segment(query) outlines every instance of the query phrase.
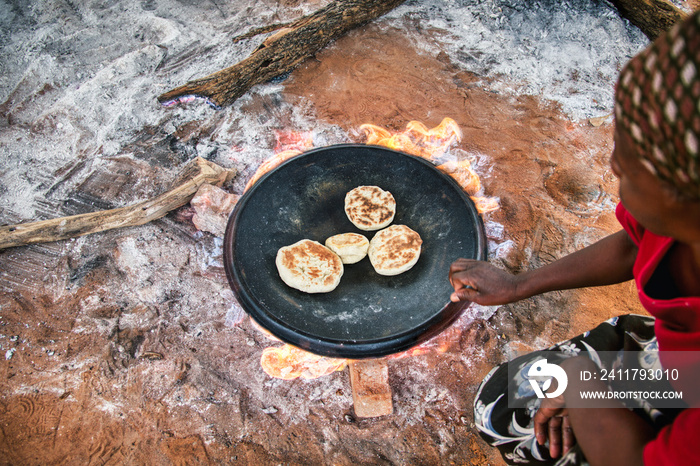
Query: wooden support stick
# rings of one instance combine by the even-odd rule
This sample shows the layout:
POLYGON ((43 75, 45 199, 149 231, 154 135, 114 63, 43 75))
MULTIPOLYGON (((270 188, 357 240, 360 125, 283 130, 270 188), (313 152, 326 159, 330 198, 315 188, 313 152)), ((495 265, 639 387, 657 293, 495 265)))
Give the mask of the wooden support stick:
POLYGON ((354 409, 356 416, 365 418, 388 415, 393 413, 392 394, 391 388, 388 382, 388 365, 386 359, 371 359, 369 360, 357 360, 349 363, 349 370, 352 389, 354 409))
POLYGON ((202 184, 207 183, 219 186, 233 177, 235 172, 222 167, 197 156, 185 169, 178 179, 177 186, 153 199, 125 207, 35 222, 4 226, 0 227, 0 250, 35 243, 57 241, 122 227, 141 225, 162 217, 171 211, 188 203, 202 184))
POLYGON ((266 82, 291 70, 302 61, 348 31, 382 15, 404 2, 406 0, 337 0, 312 14, 301 18, 287 25, 266 40, 246 59, 230 67, 171 90, 159 96, 158 101, 164 105, 170 105, 193 96, 203 98, 216 107, 221 107, 231 104, 255 85, 266 82))

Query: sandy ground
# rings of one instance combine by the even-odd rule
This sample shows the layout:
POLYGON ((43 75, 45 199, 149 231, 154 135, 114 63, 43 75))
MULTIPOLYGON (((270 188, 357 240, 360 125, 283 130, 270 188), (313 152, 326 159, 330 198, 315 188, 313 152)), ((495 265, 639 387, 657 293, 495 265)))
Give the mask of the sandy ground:
MULTIPOLYGON (((468 311, 443 337, 447 349, 388 361, 395 414, 378 418, 359 419, 354 413, 347 369, 315 380, 273 380, 260 369, 260 352, 272 343, 244 318, 222 270, 221 240, 192 226, 190 208, 184 207, 151 224, 57 242, 0 251, 0 401, 0 460, 1 464, 499 464, 501 460, 473 430, 471 404, 480 379, 495 365, 529 349, 543 347, 575 335, 614 315, 641 311, 630 283, 603 289, 556 292, 482 312, 468 311)), ((474 158, 487 195, 500 198, 500 209, 485 215, 493 262, 516 273, 551 261, 619 229, 613 213, 617 200, 616 181, 607 164, 612 146, 612 120, 595 127, 588 118, 610 114, 610 103, 593 103, 587 116, 568 110, 566 101, 506 89, 514 85, 500 73, 479 74, 465 66, 443 42, 445 30, 421 27, 421 16, 409 10, 354 31, 303 63, 282 83, 259 86, 231 109, 215 112, 199 102, 169 109, 138 107, 137 103, 197 75, 202 57, 215 57, 212 71, 247 54, 245 50, 224 56, 223 46, 202 42, 211 24, 203 19, 199 30, 166 55, 159 46, 144 45, 137 54, 127 54, 112 42, 100 45, 117 59, 107 69, 92 55, 83 55, 83 70, 91 79, 73 77, 55 58, 46 74, 36 62, 32 72, 14 69, 3 85, 2 149, 9 156, 0 171, 3 192, 2 221, 7 224, 126 205, 164 191, 186 161, 198 154, 240 173, 225 189, 238 194, 260 162, 273 154, 275 131, 311 131, 316 145, 365 141, 359 126, 368 122, 400 132, 411 119, 433 127, 447 116, 457 121, 465 136, 450 152, 456 159, 474 158), (132 92, 115 110, 100 96, 118 91, 120 84, 132 92), (131 77, 140 59, 161 62, 131 77)), ((248 22, 284 19, 318 7, 321 2, 278 2, 273 19, 263 5, 234 13, 213 3, 203 8, 181 3, 180 22, 193 15, 222 15, 223 26, 248 22)), ((76 38, 91 39, 70 29, 70 15, 79 15, 83 24, 98 25, 96 3, 90 12, 67 3, 53 13, 76 38)), ((118 8, 155 11, 159 2, 99 3, 106 15, 118 8)), ((585 73, 562 77, 573 95, 587 85, 585 73)), ((175 34, 164 19, 158 32, 143 26, 142 34, 175 34)))

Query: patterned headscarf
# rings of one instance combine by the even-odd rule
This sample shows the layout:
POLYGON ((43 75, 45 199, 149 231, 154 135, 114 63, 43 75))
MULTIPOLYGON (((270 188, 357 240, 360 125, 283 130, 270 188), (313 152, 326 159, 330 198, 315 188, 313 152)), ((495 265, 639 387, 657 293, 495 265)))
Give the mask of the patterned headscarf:
POLYGON ((618 81, 615 98, 616 125, 630 134, 642 163, 656 176, 675 187, 681 195, 690 199, 700 199, 700 12, 696 12, 661 36, 635 57, 623 68, 618 81))

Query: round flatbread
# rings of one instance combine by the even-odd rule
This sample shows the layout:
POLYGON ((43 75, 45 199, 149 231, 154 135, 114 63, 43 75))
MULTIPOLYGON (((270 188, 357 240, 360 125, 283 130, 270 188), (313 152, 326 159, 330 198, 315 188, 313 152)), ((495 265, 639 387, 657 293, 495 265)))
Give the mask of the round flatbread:
POLYGON ((387 226, 393 221, 396 209, 396 201, 391 193, 382 189, 377 186, 360 186, 348 192, 345 198, 345 211, 349 220, 358 228, 365 231, 372 231, 381 229, 387 226))
POLYGON ((364 258, 367 254, 369 244, 369 240, 363 235, 356 233, 344 233, 331 236, 325 241, 325 245, 339 256, 344 264, 353 264, 358 262, 364 258))
POLYGON ((405 225, 394 225, 377 232, 370 242, 368 253, 371 262, 376 272, 381 275, 391 276, 400 274, 409 270, 416 264, 419 258, 421 251, 422 240, 419 234, 405 225))
POLYGON ((276 258, 276 265, 281 278, 288 286, 307 293, 323 293, 332 291, 337 287, 343 274, 344 270, 340 257, 324 245, 312 240, 305 239, 296 243, 279 249, 276 258))

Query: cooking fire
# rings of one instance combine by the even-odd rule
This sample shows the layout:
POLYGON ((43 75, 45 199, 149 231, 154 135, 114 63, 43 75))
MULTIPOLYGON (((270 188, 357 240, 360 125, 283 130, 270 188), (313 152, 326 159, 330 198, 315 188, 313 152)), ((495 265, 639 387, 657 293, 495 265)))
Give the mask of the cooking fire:
MULTIPOLYGON (((498 206, 498 200, 483 196, 483 190, 478 176, 471 166, 471 160, 452 160, 442 163, 442 158, 449 158, 449 148, 461 140, 462 134, 456 122, 450 118, 444 118, 438 126, 428 129, 422 122, 410 121, 403 132, 393 132, 375 125, 365 124, 360 127, 366 134, 366 144, 382 146, 427 159, 439 169, 455 179, 476 204, 480 214, 495 210, 498 206)), ((306 352, 289 344, 279 347, 266 348, 261 357, 261 365, 265 373, 273 377, 289 380, 297 377, 310 378, 320 377, 344 369, 351 360, 325 357, 306 352)), ((286 161, 313 147, 313 137, 309 134, 277 132, 276 155, 262 164, 252 177, 246 186, 246 191, 264 175, 286 161)), ((394 358, 403 356, 420 354, 428 349, 441 348, 447 345, 430 341, 418 347, 390 356, 394 358)), ((434 338, 438 340, 452 332, 444 332, 434 338)))
POLYGON ((619 229, 613 212, 618 186, 608 164, 613 142, 612 91, 621 66, 649 42, 645 32, 620 14, 613 2, 485 1, 376 2, 393 8, 346 30, 314 51, 283 46, 304 30, 297 21, 339 18, 323 8, 345 2, 181 2, 170 0, 74 2, 47 1, 0 9, 2 77, 0 81, 0 291, 0 423, 0 456, 12 464, 149 464, 156 458, 164 464, 504 464, 475 431, 473 405, 477 385, 494 366, 528 351, 569 338, 612 316, 616 309, 639 313, 634 288, 625 284, 593 293, 587 290, 558 292, 499 307, 450 308, 450 320, 432 322, 422 340, 407 315, 448 304, 450 255, 465 248, 471 218, 484 219, 483 258, 507 271, 520 272, 552 261, 619 229), (337 292, 363 286, 361 296, 375 296, 381 282, 391 289, 411 290, 370 302, 333 301, 337 295, 301 297, 275 277, 274 261, 257 261, 256 241, 272 250, 289 243, 285 231, 326 239, 325 221, 295 223, 295 219, 320 217, 351 226, 341 207, 315 212, 324 196, 341 197, 316 169, 299 177, 304 203, 286 203, 291 194, 264 197, 268 207, 237 257, 250 253, 237 279, 249 289, 245 304, 228 281, 226 232, 230 214, 282 166, 297 167, 306 157, 325 168, 327 148, 342 148, 336 155, 355 172, 396 182, 397 216, 424 239, 420 259, 409 272, 389 278, 372 273, 368 259, 347 266, 337 292), (214 78, 210 95, 201 96, 201 79, 244 62, 271 75, 243 90, 214 78), (393 167, 352 165, 352 159, 397 152, 411 155, 391 158, 393 167), (283 310, 283 318, 256 323, 251 306, 283 310), (296 61, 289 70, 277 70, 274 54, 281 47, 296 61), (401 202, 402 185, 426 198, 401 202), (189 94, 158 100, 184 85, 189 94), (355 334, 347 339, 340 333, 344 326, 355 334), (369 347, 377 356, 359 357, 369 347))

